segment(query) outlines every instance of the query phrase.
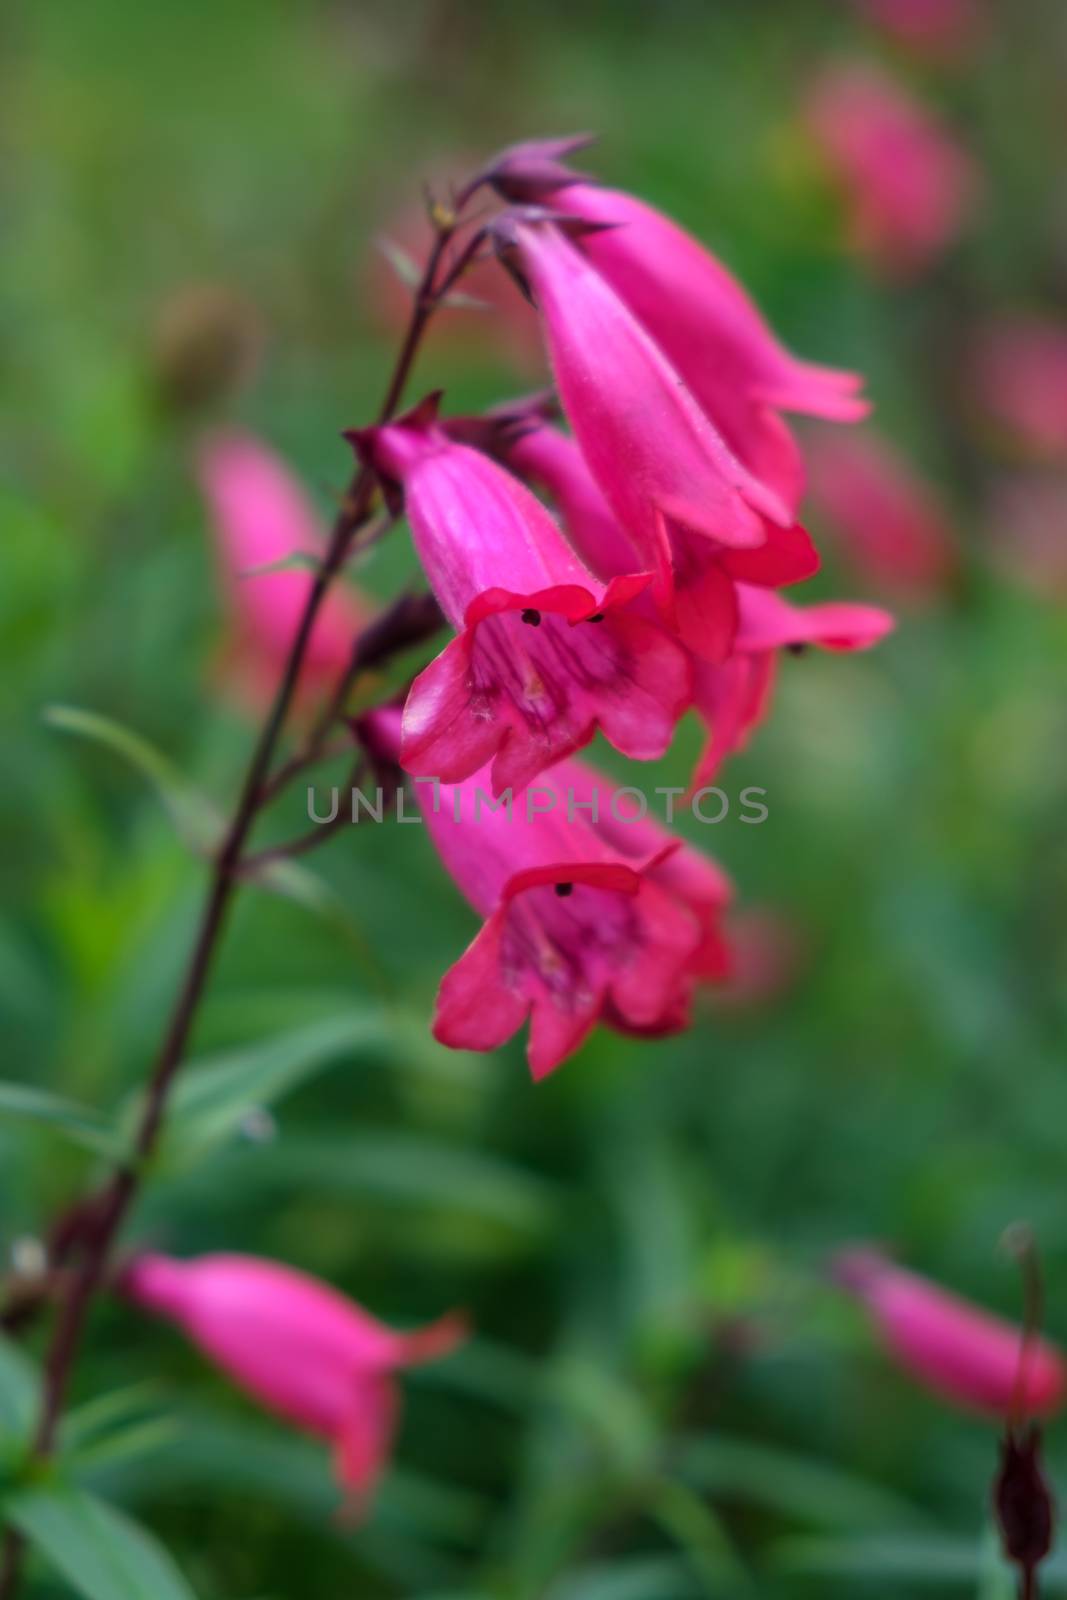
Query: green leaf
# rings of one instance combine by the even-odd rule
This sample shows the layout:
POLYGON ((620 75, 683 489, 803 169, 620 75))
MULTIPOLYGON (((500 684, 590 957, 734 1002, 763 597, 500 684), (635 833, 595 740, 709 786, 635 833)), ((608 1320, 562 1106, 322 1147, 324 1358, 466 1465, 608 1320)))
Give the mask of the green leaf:
POLYGON ((385 237, 379 237, 375 242, 378 249, 389 264, 402 284, 406 287, 414 289, 422 280, 422 270, 411 255, 400 245, 385 237))
POLYGON ((76 707, 55 705, 45 709, 45 720, 50 726, 86 738, 104 746, 125 759, 155 788, 179 836, 190 849, 198 853, 207 853, 217 844, 222 832, 222 819, 210 800, 188 783, 169 759, 140 735, 104 716, 76 707))
POLYGON ((772 1548, 771 1563, 774 1570, 824 1580, 832 1579, 844 1581, 891 1580, 896 1583, 939 1589, 976 1584, 979 1568, 978 1552, 973 1541, 941 1535, 918 1536, 911 1533, 844 1540, 800 1538, 783 1541, 772 1548))
POLYGON ((161 1153, 164 1164, 184 1164, 235 1133, 250 1110, 268 1106, 317 1073, 359 1047, 380 1046, 387 1037, 382 1013, 367 1010, 320 1022, 236 1052, 183 1069, 172 1096, 161 1153))
POLYGON ((0 1081, 0 1116, 26 1118, 49 1126, 83 1148, 112 1157, 121 1153, 120 1142, 113 1128, 93 1111, 49 1092, 26 1085, 0 1081))
POLYGON ((273 561, 241 570, 237 575, 241 580, 297 570, 318 573, 322 566, 321 559, 313 553, 302 550, 294 550, 285 556, 273 561))
POLYGON ((643 1556, 593 1564, 566 1575, 553 1585, 546 1600, 682 1600, 691 1596, 694 1600, 711 1593, 680 1561, 666 1558, 643 1556))
POLYGON ((193 1600, 192 1592, 167 1553, 146 1530, 110 1506, 83 1491, 63 1485, 48 1485, 20 1492, 6 1501, 6 1516, 85 1600, 193 1600))
POLYGON ((0 1439, 16 1439, 21 1441, 27 1437, 37 1415, 39 1398, 39 1376, 34 1365, 12 1340, 0 1334, 0 1439))

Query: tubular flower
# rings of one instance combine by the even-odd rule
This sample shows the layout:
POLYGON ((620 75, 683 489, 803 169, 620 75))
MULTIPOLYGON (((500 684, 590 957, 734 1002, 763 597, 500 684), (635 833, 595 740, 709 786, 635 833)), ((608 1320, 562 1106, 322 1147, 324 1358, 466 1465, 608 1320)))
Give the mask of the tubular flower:
MULTIPOLYGON (((231 619, 231 635, 224 663, 225 676, 243 701, 257 707, 270 696, 294 638, 313 579, 308 570, 257 571, 295 555, 321 555, 321 529, 303 490, 276 456, 253 437, 234 433, 214 435, 200 448, 197 465, 199 483, 215 527, 219 573, 231 619)), ((356 638, 370 619, 370 607, 349 587, 334 585, 321 607, 309 644, 298 690, 305 699, 340 675, 349 661, 356 638)))
POLYGON ((739 461, 759 480, 771 486, 793 511, 802 492, 803 472, 798 446, 777 413, 789 411, 847 422, 862 418, 870 408, 860 394, 861 377, 799 360, 780 343, 743 287, 711 253, 669 218, 628 194, 576 182, 550 197, 553 207, 605 226, 581 235, 577 246, 654 339, 739 461))
POLYGON ((857 7, 890 38, 919 54, 936 59, 951 59, 963 53, 981 32, 982 12, 979 0, 854 0, 857 7))
POLYGON ((696 662, 694 674, 694 704, 710 730, 710 737, 694 773, 693 787, 711 783, 725 758, 743 749, 753 729, 765 718, 773 689, 779 650, 816 645, 828 650, 847 651, 871 648, 895 626, 892 616, 881 608, 849 602, 826 602, 802 608, 792 605, 779 595, 745 585, 739 586, 740 621, 733 655, 721 666, 696 662))
POLYGON ((904 279, 919 273, 942 254, 958 235, 973 204, 977 188, 975 172, 969 156, 924 108, 891 80, 863 66, 848 66, 827 72, 815 85, 807 109, 807 122, 822 157, 843 191, 848 213, 848 241, 854 252, 891 277, 904 279))
POLYGON ((991 423, 1015 449, 1029 458, 1049 461, 1067 459, 1067 323, 1032 318, 1000 322, 986 329, 978 339, 973 358, 973 375, 979 403, 991 423))
POLYGON ((957 552, 947 515, 933 490, 885 439, 869 431, 846 437, 821 436, 811 442, 810 455, 812 499, 842 540, 846 556, 856 573, 898 595, 918 600, 943 593, 957 568, 957 552))
POLYGON ((406 770, 458 782, 492 759, 493 792, 526 785, 537 773, 587 743, 598 726, 615 748, 638 760, 663 755, 690 690, 690 672, 684 654, 659 626, 624 609, 649 584, 648 574, 632 573, 602 584, 578 561, 548 512, 522 484, 480 452, 451 441, 422 408, 407 419, 355 436, 357 447, 385 481, 401 484, 417 549, 436 597, 458 636, 415 681, 405 707, 401 761, 406 770))
POLYGON ((272 1412, 333 1444, 336 1474, 355 1512, 364 1510, 390 1457, 399 1401, 395 1375, 402 1368, 447 1356, 465 1336, 464 1319, 454 1314, 413 1333, 401 1334, 385 1326, 328 1285, 281 1264, 242 1255, 206 1255, 182 1262, 156 1253, 136 1256, 119 1281, 122 1292, 138 1305, 178 1325, 189 1339, 238 1385, 272 1412))
POLYGON ((843 1251, 832 1265, 836 1280, 865 1304, 888 1350, 911 1375, 941 1396, 969 1408, 1009 1419, 1016 1411, 1036 1416, 1051 1413, 1061 1405, 1065 1386, 1065 1365, 1061 1353, 1044 1340, 1025 1337, 1023 1330, 989 1314, 923 1278, 902 1269, 873 1249, 859 1248, 843 1251))
MULTIPOLYGON (((544 1078, 576 1051, 599 1019, 622 1031, 660 1033, 683 1028, 694 983, 703 973, 705 946, 710 948, 714 901, 729 890, 711 863, 705 875, 676 868, 686 885, 683 893, 667 867, 679 843, 658 829, 620 850, 582 807, 592 776, 565 762, 521 796, 491 801, 487 768, 460 784, 415 785, 427 829, 442 861, 466 899, 485 920, 480 933, 441 982, 433 1027, 435 1038, 451 1047, 485 1052, 500 1047, 530 1019, 527 1059, 535 1081, 544 1078), (572 776, 580 792, 567 793, 572 776)), ((399 715, 387 709, 365 717, 361 730, 380 756, 396 752, 400 744, 399 715)))
POLYGON ((736 580, 778 586, 812 576, 819 564, 812 545, 781 497, 754 476, 737 459, 649 333, 612 288, 551 222, 518 222, 513 229, 523 271, 538 302, 563 406, 589 469, 639 555, 641 565, 654 573, 653 595, 663 617, 690 648, 709 659, 724 659, 736 628, 736 580))

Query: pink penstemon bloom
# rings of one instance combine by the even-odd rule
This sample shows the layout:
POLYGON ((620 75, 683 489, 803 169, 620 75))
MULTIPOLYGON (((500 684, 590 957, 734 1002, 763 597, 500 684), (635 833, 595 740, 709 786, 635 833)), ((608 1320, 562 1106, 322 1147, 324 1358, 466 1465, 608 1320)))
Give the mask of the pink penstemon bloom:
POLYGON ((466 1336, 466 1321, 455 1313, 410 1334, 394 1332, 328 1285, 280 1263, 236 1254, 205 1255, 184 1261, 149 1252, 136 1257, 121 1274, 120 1291, 140 1306, 176 1324, 209 1359, 270 1411, 333 1444, 335 1473, 345 1492, 347 1509, 358 1516, 365 1510, 391 1455, 399 1402, 396 1374, 406 1367, 436 1360, 450 1353, 466 1336))
POLYGON ((854 0, 855 6, 891 39, 921 55, 939 60, 950 60, 959 56, 975 41, 981 31, 983 18, 981 0, 854 0))
POLYGON ((843 191, 847 214, 848 241, 854 252, 890 278, 905 279, 920 273, 944 252, 961 231, 975 203, 978 185, 973 160, 930 111, 891 79, 864 64, 847 64, 826 71, 815 83, 806 106, 806 122, 825 164, 843 191))
POLYGON ((958 567, 958 553, 947 511, 935 491, 888 441, 870 429, 846 436, 830 436, 821 432, 810 440, 808 452, 812 503, 839 535, 845 559, 857 574, 889 593, 917 602, 943 593, 952 582, 958 567))
POLYGON ((1067 323, 1039 317, 1018 318, 989 325, 977 338, 972 364, 973 386, 982 414, 1019 454, 1038 461, 1067 460, 1067 323))
POLYGON ((852 651, 870 648, 893 629, 895 619, 882 608, 860 603, 829 601, 798 608, 778 594, 747 585, 739 586, 740 621, 732 655, 724 664, 694 663, 694 704, 710 730, 708 740, 691 780, 694 787, 712 783, 724 759, 742 750, 755 727, 765 718, 773 690, 780 650, 815 645, 830 651, 852 651))
POLYGON ((603 584, 580 563, 548 512, 523 484, 480 452, 448 439, 425 406, 398 422, 353 436, 357 447, 386 483, 400 484, 418 553, 443 612, 459 635, 415 681, 405 707, 401 761, 406 770, 458 782, 491 760, 494 792, 523 787, 539 772, 589 742, 598 727, 618 750, 638 760, 663 755, 690 692, 690 672, 684 653, 654 622, 633 614, 628 605, 648 586, 648 575, 630 572, 603 584))
MULTIPOLYGON (((250 435, 228 432, 209 436, 197 454, 197 477, 211 516, 216 539, 217 564, 231 624, 222 665, 223 678, 242 702, 258 708, 269 701, 294 638, 313 578, 309 570, 260 571, 295 555, 320 556, 323 546, 319 521, 300 484, 272 451, 250 435)), ((297 692, 304 701, 337 678, 349 662, 356 639, 371 616, 371 606, 350 585, 334 585, 321 608, 309 645, 297 692)))
MULTIPOLYGON (((435 1037, 449 1047, 488 1052, 501 1046, 529 1020, 528 1062, 535 1081, 544 1078, 575 1052, 599 1020, 627 1033, 671 1033, 686 1025, 694 985, 710 974, 718 915, 730 889, 719 869, 698 859, 670 867, 681 843, 654 824, 624 849, 580 807, 596 777, 569 761, 545 774, 509 807, 491 805, 488 768, 455 785, 416 784, 416 794, 429 834, 445 867, 485 925, 440 984, 433 1027, 435 1037), (567 795, 572 780, 581 792, 567 795)), ((365 718, 365 734, 380 753, 396 755, 400 738, 397 713, 383 710, 365 718)), ((606 810, 611 786, 603 785, 603 803, 606 810)))
POLYGON ((1007 580, 1023 583, 1038 599, 1063 606, 1067 601, 1067 471, 1039 471, 1031 469, 1000 477, 992 486, 986 513, 988 549, 995 567, 1007 580))
POLYGON ((1023 1330, 972 1305, 917 1274, 902 1269, 876 1250, 860 1247, 841 1252, 833 1263, 834 1278, 866 1306, 887 1349, 908 1372, 940 1395, 963 1406, 1010 1420, 1019 1412, 1031 1415, 1048 1415, 1062 1404, 1067 1373, 1061 1353, 1043 1339, 1025 1337, 1023 1330))
POLYGON ((785 410, 849 423, 865 416, 870 408, 860 394, 861 378, 796 358, 777 338, 744 288, 703 245, 663 214, 631 195, 577 182, 552 195, 548 201, 555 209, 605 226, 582 233, 575 243, 653 338, 738 460, 760 481, 771 486, 794 513, 804 485, 799 448, 778 413, 785 410))
POLYGON ((809 578, 818 568, 817 554, 781 497, 757 479, 739 462, 650 334, 565 234, 548 221, 519 221, 511 228, 521 267, 539 306, 562 403, 589 470, 639 556, 642 568, 654 573, 653 596, 664 620, 694 652, 719 661, 728 654, 737 625, 735 582, 746 581, 775 586, 809 578))

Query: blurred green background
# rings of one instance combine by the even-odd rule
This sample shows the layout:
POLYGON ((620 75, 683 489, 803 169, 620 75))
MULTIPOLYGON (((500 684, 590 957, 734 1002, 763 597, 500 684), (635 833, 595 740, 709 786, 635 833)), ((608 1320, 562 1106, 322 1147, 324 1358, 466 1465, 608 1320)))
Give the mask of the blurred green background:
MULTIPOLYGON (((1 478, 4 895, 0 948, 6 1076, 108 1111, 144 1076, 186 953, 204 878, 149 786, 112 752, 45 726, 46 705, 73 702, 133 728, 225 808, 253 738, 211 674, 223 624, 207 524, 188 465, 198 426, 160 403, 153 363, 166 308, 194 285, 223 285, 263 330, 259 368, 221 415, 255 430, 294 463, 327 513, 349 470, 340 430, 370 418, 392 355, 373 240, 418 201, 419 184, 521 136, 598 129, 595 169, 679 217, 736 268, 794 349, 868 374, 881 425, 937 487, 952 511, 964 572, 953 593, 902 611, 898 634, 870 656, 786 659, 775 714, 723 782, 767 788, 769 822, 694 830, 736 877, 741 901, 781 912, 802 955, 792 984, 748 1007, 705 1004, 691 1034, 651 1045, 603 1033, 534 1091, 517 1045, 488 1059, 448 1054, 427 1036, 435 984, 476 926, 417 828, 339 836, 307 865, 335 896, 326 916, 250 889, 240 898, 196 1036, 198 1057, 296 1035, 330 1059, 262 1117, 215 1138, 209 1159, 175 1161, 142 1202, 130 1234, 180 1254, 224 1248, 275 1256, 330 1279, 385 1319, 410 1324, 465 1305, 478 1335, 454 1360, 410 1376, 396 1464, 368 1526, 341 1528, 324 1451, 257 1415, 168 1330, 102 1305, 75 1388, 78 1402, 147 1379, 142 1411, 78 1464, 82 1482, 131 1511, 168 1544, 197 1595, 484 1600, 681 1600, 688 1596, 1006 1594, 984 1529, 996 1434, 910 1386, 820 1276, 828 1250, 870 1236, 955 1289, 1016 1316, 1021 1292, 997 1239, 1020 1216, 1035 1224, 1048 1283, 1048 1331, 1067 1339, 1067 1209, 1064 1204, 1067 899, 1063 606, 987 561, 983 498, 999 464, 951 380, 971 327, 1002 311, 1067 307, 1067 192, 1063 170, 1067 9, 1057 0, 992 4, 991 29, 963 64, 931 66, 897 53, 841 0, 351 4, 41 0, 4 18, 1 478), (905 288, 871 282, 841 249, 839 213, 800 133, 799 108, 811 73, 839 54, 880 60, 956 128, 985 174, 982 210, 945 262, 905 288)), ((6 1263, 88 1179, 95 1159, 49 1127, 0 1119, 0 1244, 6 1263)), ((473 313, 456 313, 425 350, 412 393, 443 383, 454 409, 481 406, 531 385, 473 313)), ((358 573, 369 591, 393 593, 413 567, 399 532, 358 573)), ((684 781, 700 736, 687 724, 656 781, 684 781)), ((832 556, 812 592, 883 598, 836 568, 832 556)), ((68 1593, 43 1563, 31 1569, 35 1594, 68 1593)), ((298 798, 264 836, 286 837, 301 820, 298 798)), ((1067 1486, 1067 1444, 1050 1443, 1059 1485, 1067 1486)))

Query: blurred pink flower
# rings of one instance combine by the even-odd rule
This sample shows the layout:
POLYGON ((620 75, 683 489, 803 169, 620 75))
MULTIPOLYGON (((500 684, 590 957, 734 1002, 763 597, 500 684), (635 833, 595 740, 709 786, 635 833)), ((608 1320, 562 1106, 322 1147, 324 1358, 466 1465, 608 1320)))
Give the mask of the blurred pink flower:
POLYGON ((1005 476, 993 486, 987 517, 987 535, 992 559, 1007 578, 1020 580, 1039 597, 1062 603, 1067 601, 1067 473, 1028 471, 1005 476))
POLYGON ((614 746, 634 759, 653 759, 665 753, 690 691, 690 671, 684 654, 659 626, 624 609, 649 584, 647 573, 615 577, 605 586, 581 564, 546 509, 519 481, 480 452, 450 440, 424 407, 404 420, 352 436, 357 448, 385 480, 402 485, 415 543, 432 589, 458 636, 415 681, 405 707, 402 764, 409 771, 460 781, 491 759, 494 791, 523 786, 547 767, 589 742, 598 726, 614 746))
POLYGON ((860 1247, 841 1252, 832 1264, 836 1281, 863 1301, 889 1351, 910 1374, 941 1396, 969 1408, 1006 1418, 1017 1408, 1028 1415, 1042 1415, 1058 1409, 1064 1396, 1065 1370, 1062 1354, 1043 1339, 1024 1340, 1023 1330, 989 1314, 923 1278, 898 1267, 876 1250, 860 1247))
POLYGON ((854 570, 874 585, 901 597, 922 598, 943 593, 953 580, 958 564, 957 549, 946 512, 932 488, 920 478, 913 467, 883 438, 868 429, 862 434, 834 437, 823 432, 809 441, 808 456, 813 504, 838 534, 845 557, 854 570))
POLYGON ((860 394, 861 377, 798 359, 780 343, 745 289, 705 247, 666 216, 628 194, 577 182, 553 194, 549 203, 558 210, 608 226, 580 235, 577 245, 651 335, 739 461, 795 512, 804 484, 799 448, 778 414, 784 410, 849 422, 865 417, 870 407, 860 394))
POLYGON ((402 1368, 446 1356, 466 1336, 465 1320, 454 1314, 415 1332, 403 1334, 386 1327, 328 1285, 281 1264, 241 1255, 206 1255, 183 1261, 156 1254, 137 1256, 121 1275, 120 1290, 140 1306, 177 1324, 194 1344, 236 1383, 274 1413, 333 1444, 336 1474, 356 1514, 366 1507, 391 1454, 400 1395, 394 1376, 402 1368))
POLYGON ((539 305, 562 403, 591 474, 639 554, 641 567, 654 573, 653 596, 664 620, 695 653, 719 661, 729 653, 737 622, 735 583, 740 580, 774 586, 800 581, 816 572, 819 560, 804 530, 794 523, 788 505, 737 460, 654 340, 610 286, 559 229, 544 223, 516 228, 521 261, 539 305))
POLYGON ((790 989, 805 963, 810 941, 806 931, 784 911, 774 906, 749 905, 731 913, 724 922, 730 958, 730 968, 726 982, 714 995, 717 1009, 762 1011, 790 989))
POLYGON ((845 194, 849 246, 879 271, 902 280, 918 274, 936 260, 958 236, 977 199, 977 173, 971 158, 925 106, 913 99, 899 84, 864 64, 831 68, 816 80, 806 106, 806 122, 824 161, 845 194))
MULTIPOLYGON (((228 610, 230 632, 222 658, 222 677, 242 704, 257 710, 271 698, 294 638, 314 578, 310 571, 298 568, 270 573, 256 571, 298 553, 318 557, 323 553, 322 529, 304 491, 280 460, 253 436, 222 432, 207 439, 198 452, 197 475, 214 527, 219 575, 228 610)), ((323 602, 308 648, 297 696, 305 701, 339 676, 348 664, 357 637, 371 617, 371 606, 349 584, 337 583, 323 602)))
POLYGON ((739 585, 740 622, 732 656, 723 664, 694 663, 694 704, 711 733, 692 777, 693 788, 712 783, 724 758, 743 749, 752 731, 766 716, 776 674, 778 651, 816 645, 828 650, 847 651, 870 648, 893 629, 895 619, 880 607, 850 602, 824 602, 805 607, 794 606, 777 593, 739 585))
POLYGON ((974 354, 973 377, 979 405, 991 422, 1003 432, 1011 444, 1034 459, 1067 459, 1067 323, 1031 318, 993 324, 979 337, 974 354))
POLYGON ((979 0, 854 0, 855 6, 889 37, 919 54, 936 59, 953 59, 967 49, 979 33, 983 18, 979 0))

